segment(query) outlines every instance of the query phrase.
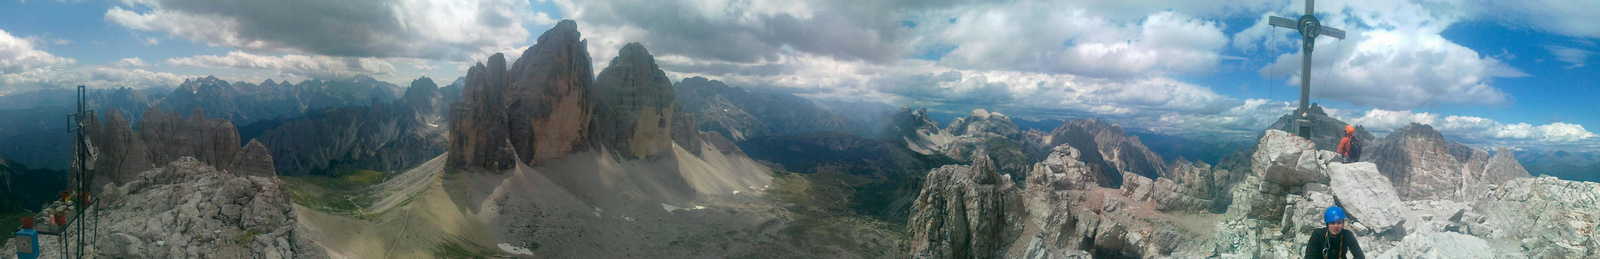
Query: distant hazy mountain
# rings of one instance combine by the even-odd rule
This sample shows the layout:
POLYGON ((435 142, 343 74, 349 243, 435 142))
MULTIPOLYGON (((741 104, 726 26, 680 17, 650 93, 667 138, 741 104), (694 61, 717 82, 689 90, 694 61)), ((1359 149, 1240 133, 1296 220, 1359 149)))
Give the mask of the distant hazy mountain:
POLYGON ((1568 180, 1600 182, 1600 151, 1575 152, 1556 150, 1527 150, 1523 151, 1517 151, 1515 156, 1532 176, 1549 175, 1568 180))
POLYGON ((199 107, 207 112, 207 116, 225 118, 240 124, 249 124, 260 120, 276 118, 280 116, 297 117, 311 111, 335 107, 363 106, 375 103, 387 103, 396 100, 402 89, 397 86, 368 77, 362 76, 344 80, 307 80, 297 84, 267 80, 259 84, 241 82, 231 83, 212 77, 187 80, 171 93, 160 100, 157 104, 167 110, 188 110, 199 107))
POLYGON ((846 132, 862 136, 875 136, 874 131, 857 120, 824 109, 809 100, 789 94, 751 92, 739 87, 729 86, 720 81, 697 77, 684 79, 675 85, 678 101, 684 110, 696 114, 699 130, 720 132, 736 141, 767 135, 785 135, 827 131, 846 132))
POLYGON ((1020 118, 1013 118, 1013 122, 1018 126, 1019 130, 1023 131, 1034 130, 1038 130, 1048 132, 1065 123, 1065 121, 1058 119, 1045 119, 1035 120, 1020 118))
MULTIPOLYGON (((185 113, 197 109, 203 110, 208 118, 220 118, 245 125, 250 125, 258 121, 275 121, 279 124, 287 120, 304 116, 307 112, 336 107, 356 107, 396 101, 401 90, 398 86, 363 76, 341 80, 307 80, 297 84, 267 80, 259 84, 240 82, 230 83, 214 77, 188 79, 176 88, 158 87, 138 90, 126 88, 89 90, 86 96, 86 109, 94 110, 100 121, 113 111, 118 111, 130 124, 138 124, 148 108, 158 107, 165 111, 185 113)), ((0 110, 0 155, 37 167, 64 170, 70 163, 71 133, 66 132, 67 122, 66 115, 76 111, 76 90, 56 89, 0 96, 0 107, 18 107, 0 110)), ((270 129, 262 124, 246 131, 257 134, 270 129)))
POLYGON ((1132 131, 1128 134, 1139 137, 1144 145, 1167 160, 1175 160, 1181 158, 1192 161, 1202 161, 1208 164, 1216 164, 1224 157, 1239 149, 1245 149, 1252 145, 1252 141, 1235 142, 1217 141, 1156 133, 1136 131, 1132 131))
POLYGON ((853 121, 857 124, 867 126, 870 132, 866 135, 860 135, 864 137, 880 137, 884 128, 882 124, 889 116, 898 111, 898 107, 884 103, 867 101, 847 101, 817 100, 814 104, 830 113, 837 114, 853 121))

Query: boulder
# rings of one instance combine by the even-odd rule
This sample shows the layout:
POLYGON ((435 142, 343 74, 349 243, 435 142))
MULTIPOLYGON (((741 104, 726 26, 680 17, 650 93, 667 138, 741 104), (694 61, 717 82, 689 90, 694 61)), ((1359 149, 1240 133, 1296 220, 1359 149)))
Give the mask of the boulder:
POLYGON ((1388 185, 1388 179, 1379 173, 1373 163, 1363 162, 1356 163, 1330 163, 1328 167, 1329 174, 1332 178, 1330 188, 1342 207, 1349 213, 1349 217, 1372 229, 1374 233, 1383 234, 1402 225, 1406 219, 1402 216, 1407 213, 1404 205, 1392 186, 1388 185))
POLYGON ((139 238, 123 233, 113 233, 106 237, 104 245, 100 250, 105 255, 114 258, 141 258, 145 257, 144 252, 144 244, 139 238))
POLYGON ((1150 179, 1140 175, 1129 173, 1123 173, 1124 182, 1120 190, 1122 195, 1136 201, 1145 201, 1151 198, 1151 195, 1155 186, 1155 182, 1150 179))
POLYGON ((1290 134, 1291 133, 1275 130, 1267 130, 1259 142, 1256 152, 1252 155, 1253 159, 1252 170, 1267 181, 1284 186, 1297 186, 1309 183, 1328 183, 1328 176, 1324 173, 1323 166, 1324 161, 1332 159, 1328 154, 1316 151, 1314 144, 1310 141, 1290 134))

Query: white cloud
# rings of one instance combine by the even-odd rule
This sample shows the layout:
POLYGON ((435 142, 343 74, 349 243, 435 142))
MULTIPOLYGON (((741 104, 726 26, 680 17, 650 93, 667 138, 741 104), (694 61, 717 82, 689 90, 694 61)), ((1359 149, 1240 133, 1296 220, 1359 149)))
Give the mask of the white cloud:
POLYGON ((552 25, 556 24, 556 20, 551 18, 548 13, 542 12, 538 12, 532 19, 532 23, 539 25, 552 25))
POLYGON ((240 51, 233 51, 224 56, 204 55, 167 59, 165 63, 172 65, 197 67, 218 68, 262 69, 274 70, 288 74, 304 75, 312 77, 324 77, 341 78, 359 75, 384 75, 392 73, 396 70, 391 63, 382 59, 374 58, 364 58, 292 55, 275 56, 252 54, 240 51))
POLYGON ((1382 134, 1391 132, 1410 123, 1429 124, 1450 139, 1480 146, 1514 146, 1531 147, 1576 146, 1600 147, 1600 136, 1588 131, 1581 125, 1558 122, 1541 125, 1522 123, 1508 124, 1485 118, 1468 116, 1446 116, 1440 120, 1440 115, 1426 112, 1396 111, 1373 109, 1358 117, 1335 116, 1340 119, 1355 125, 1360 125, 1373 132, 1382 134))
POLYGON ((972 69, 1000 69, 1072 74, 1108 78, 1129 78, 1163 74, 1168 71, 1183 72, 1210 72, 1220 59, 1218 52, 1230 40, 1222 32, 1222 24, 1213 21, 1198 19, 1174 12, 1159 12, 1150 14, 1140 21, 1121 23, 1098 15, 1093 11, 1065 4, 1022 1, 1014 4, 970 9, 956 15, 954 24, 946 26, 931 26, 921 30, 939 30, 943 32, 930 36, 929 42, 956 46, 940 60, 949 66, 972 69))
POLYGON ((1594 52, 1586 50, 1560 46, 1551 45, 1546 47, 1552 54, 1556 56, 1556 60, 1569 64, 1568 69, 1581 67, 1585 66, 1589 56, 1594 54, 1594 52))
POLYGON ((36 48, 32 40, 16 37, 3 30, 0 30, 0 74, 14 74, 34 70, 65 66, 75 64, 75 60, 68 58, 58 57, 36 48))
POLYGON ((454 60, 464 60, 473 55, 522 43, 530 34, 522 23, 536 20, 526 1, 504 0, 467 1, 431 0, 351 1, 328 2, 317 0, 269 1, 238 0, 234 1, 200 1, 157 0, 153 1, 123 1, 128 8, 114 6, 105 13, 105 20, 133 30, 161 32, 168 35, 214 46, 225 46, 251 51, 297 52, 333 56, 386 57, 407 57, 454 60), (150 9, 142 13, 132 10, 150 9))
POLYGON ((1363 116, 1352 118, 1343 118, 1342 120, 1354 125, 1360 125, 1371 131, 1378 132, 1389 132, 1393 130, 1407 125, 1413 122, 1423 124, 1434 124, 1438 119, 1438 115, 1426 112, 1414 113, 1408 110, 1398 111, 1393 111, 1378 109, 1373 109, 1368 111, 1363 116))
POLYGON ((136 57, 132 57, 130 58, 124 58, 112 63, 114 66, 121 67, 145 67, 150 65, 144 61, 140 58, 136 57))
POLYGON ((73 41, 65 39, 53 39, 55 40, 51 40, 51 44, 56 45, 68 45, 73 43, 73 41))

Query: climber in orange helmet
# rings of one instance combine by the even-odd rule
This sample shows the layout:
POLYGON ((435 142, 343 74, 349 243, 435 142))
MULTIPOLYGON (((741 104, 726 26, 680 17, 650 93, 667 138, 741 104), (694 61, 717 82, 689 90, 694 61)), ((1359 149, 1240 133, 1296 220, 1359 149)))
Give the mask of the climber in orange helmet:
POLYGON ((1361 147, 1359 138, 1354 135, 1356 127, 1352 125, 1347 125, 1345 129, 1345 137, 1341 140, 1340 145, 1337 151, 1341 156, 1344 156, 1346 164, 1356 162, 1360 159, 1360 151, 1361 147))

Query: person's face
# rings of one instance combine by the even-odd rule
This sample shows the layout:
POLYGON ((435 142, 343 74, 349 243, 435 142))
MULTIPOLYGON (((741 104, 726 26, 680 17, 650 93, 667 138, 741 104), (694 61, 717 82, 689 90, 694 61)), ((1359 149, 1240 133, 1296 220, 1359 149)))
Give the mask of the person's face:
POLYGON ((1342 219, 1337 221, 1333 222, 1327 224, 1329 232, 1332 233, 1340 233, 1345 224, 1345 220, 1342 219))

